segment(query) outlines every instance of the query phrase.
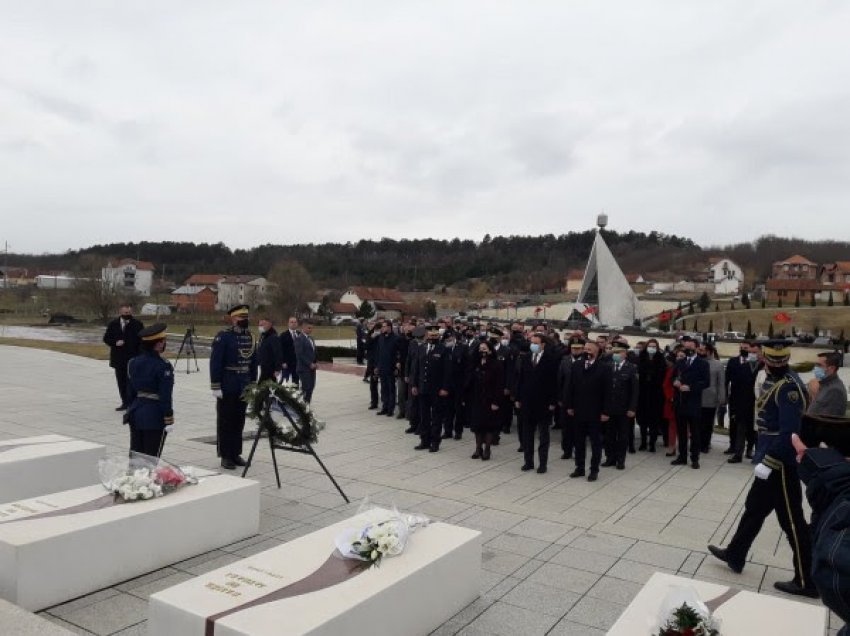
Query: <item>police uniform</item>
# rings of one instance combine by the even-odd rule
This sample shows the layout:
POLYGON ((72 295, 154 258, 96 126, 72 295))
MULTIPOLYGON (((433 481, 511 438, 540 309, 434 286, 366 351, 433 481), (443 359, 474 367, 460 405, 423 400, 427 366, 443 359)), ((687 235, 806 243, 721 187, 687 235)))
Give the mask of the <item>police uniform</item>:
POLYGON ((796 454, 791 441, 792 434, 799 433, 808 398, 805 386, 796 373, 786 368, 791 353, 787 341, 768 341, 762 348, 769 367, 784 367, 784 373, 778 377, 776 373, 769 373, 762 387, 762 392, 756 403, 758 434, 755 457, 756 474, 746 500, 744 512, 734 536, 725 550, 709 545, 710 551, 738 573, 743 569, 747 555, 766 517, 774 510, 793 552, 794 580, 789 582, 778 582, 773 585, 781 591, 808 596, 818 596, 810 579, 811 565, 811 540, 808 525, 803 515, 801 486, 797 470, 796 454))
POLYGON ((139 355, 131 359, 128 365, 128 398, 130 403, 127 414, 131 437, 130 451, 156 457, 160 456, 166 435, 165 428, 173 424, 173 415, 172 398, 174 379, 173 366, 161 357, 159 352, 152 348, 159 341, 166 338, 166 325, 159 323, 140 331, 139 335, 143 348, 139 355))
POLYGON ((418 430, 420 437, 420 444, 416 446, 416 450, 438 451, 441 439, 442 417, 448 397, 451 384, 452 360, 445 347, 439 341, 438 327, 432 325, 428 330, 429 339, 422 346, 411 382, 417 393, 420 418, 418 430))
POLYGON ((221 458, 223 467, 232 468, 236 465, 245 465, 241 457, 242 447, 242 435, 244 428, 247 404, 240 398, 244 390, 257 376, 257 361, 255 341, 247 326, 248 312, 248 305, 238 305, 228 310, 228 315, 239 318, 245 326, 233 326, 218 333, 213 342, 210 359, 210 369, 211 389, 217 397, 217 428, 218 454, 221 458))

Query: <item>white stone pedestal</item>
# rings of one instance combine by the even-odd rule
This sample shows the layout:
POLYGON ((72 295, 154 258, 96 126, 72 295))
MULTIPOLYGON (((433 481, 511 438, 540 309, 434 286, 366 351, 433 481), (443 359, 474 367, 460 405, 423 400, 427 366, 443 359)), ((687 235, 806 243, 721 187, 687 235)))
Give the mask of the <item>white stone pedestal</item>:
POLYGON ((259 483, 225 475, 204 477, 199 484, 185 487, 161 498, 106 507, 102 509, 27 520, 34 514, 65 509, 103 498, 108 494, 100 484, 0 506, 0 596, 26 609, 35 611, 66 601, 256 534, 259 528, 259 483))
MULTIPOLYGON (((723 636, 749 636, 757 634, 768 634, 772 636, 786 636, 823 635, 826 628, 826 611, 825 607, 747 591, 741 591, 717 608, 712 614, 721 622, 720 631, 723 636)), ((692 587, 702 601, 706 603, 728 592, 731 587, 722 585, 655 572, 609 631, 607 636, 634 636, 638 634, 654 634, 653 627, 657 626, 661 605, 668 591, 674 587, 692 587)))
POLYGON ((153 595, 150 600, 148 634, 159 636, 274 636, 305 634, 316 636, 346 636, 365 634, 372 636, 411 636, 428 634, 479 596, 481 559, 481 536, 479 532, 442 523, 434 523, 413 533, 404 552, 398 556, 384 559, 378 567, 369 569, 336 584, 296 596, 267 602, 223 616, 208 627, 207 618, 236 608, 306 578, 327 562, 335 549, 335 538, 347 528, 362 528, 364 517, 360 516, 331 526, 153 595))
POLYGON ((104 446, 59 435, 44 435, 40 436, 0 441, 0 503, 18 500, 99 483, 97 461, 104 455, 104 446))

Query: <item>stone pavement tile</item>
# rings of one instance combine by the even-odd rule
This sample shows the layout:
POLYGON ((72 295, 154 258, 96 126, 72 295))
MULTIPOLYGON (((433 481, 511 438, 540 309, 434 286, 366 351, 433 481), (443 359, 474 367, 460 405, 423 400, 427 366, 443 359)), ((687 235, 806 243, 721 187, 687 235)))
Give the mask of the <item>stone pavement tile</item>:
POLYGON ((284 542, 278 538, 269 537, 261 541, 248 546, 243 547, 237 550, 233 551, 233 553, 241 558, 249 557, 273 548, 279 547, 284 542))
POLYGON ((524 565, 514 572, 511 576, 518 578, 522 580, 526 579, 544 565, 544 561, 537 559, 529 559, 524 565))
POLYGON ((628 538, 589 530, 585 531, 569 543, 570 547, 616 557, 620 557, 630 548, 635 544, 635 540, 628 538))
POLYGON ((486 547, 482 551, 482 568, 489 571, 505 576, 513 573, 528 562, 528 558, 518 554, 486 547))
POLYGON ((560 552, 563 546, 557 543, 555 543, 550 545, 545 549, 536 555, 535 559, 536 558, 542 561, 549 561, 553 557, 560 552))
POLYGON ((515 636, 520 633, 524 636, 545 635, 548 631, 557 621, 556 617, 528 610, 502 602, 496 602, 459 633, 464 636, 487 634, 495 636, 515 636))
POLYGON ((291 521, 306 521, 321 514, 326 512, 325 508, 311 505, 298 501, 291 500, 285 502, 281 505, 275 506, 263 512, 291 521))
POLYGON ((559 618, 565 615, 580 598, 579 594, 562 590, 558 588, 528 581, 522 581, 503 597, 502 601, 533 611, 551 615, 559 618))
POLYGON ((587 592, 587 596, 605 600, 614 603, 622 605, 629 605, 643 586, 640 584, 608 576, 604 576, 587 592))
POLYGON ((656 572, 662 572, 672 574, 676 574, 677 570, 672 570, 636 562, 625 559, 620 559, 606 574, 606 576, 611 576, 643 585, 651 578, 652 574, 656 572))
POLYGON ((572 526, 568 526, 560 523, 548 521, 541 519, 529 518, 522 521, 511 528, 510 533, 551 543, 559 539, 572 529, 572 526))
POLYGON ((419 505, 417 511, 435 519, 448 519, 454 515, 466 510, 471 506, 462 502, 445 499, 434 498, 419 505))
POLYGON ((243 558, 235 554, 228 553, 224 553, 219 557, 188 567, 182 566, 178 564, 173 566, 195 576, 201 575, 231 564, 243 558))
POLYGON ((136 588, 144 586, 156 581, 170 576, 179 572, 179 571, 171 567, 166 567, 129 580, 114 586, 114 590, 131 593, 136 588))
POLYGON ((121 593, 89 606, 84 607, 62 614, 61 619, 88 630, 100 636, 107 636, 133 625, 146 620, 148 603, 144 600, 128 594, 121 593))
POLYGON ((513 534, 513 530, 499 535, 487 543, 486 547, 492 548, 496 550, 508 551, 528 557, 534 557, 550 546, 551 543, 513 534))
POLYGON ((569 611, 565 617, 568 620, 592 627, 606 630, 613 626, 619 616, 625 609, 626 605, 622 605, 599 599, 587 596, 582 599, 569 611))
POLYGON ((594 552, 579 549, 571 547, 565 547, 560 552, 550 559, 550 562, 596 573, 602 574, 609 570, 617 560, 617 557, 610 556, 594 552))
POLYGON ((729 585, 758 589, 761 585, 766 571, 766 566, 747 562, 741 574, 733 572, 728 565, 712 556, 707 556, 694 575, 698 579, 721 581, 729 585))
POLYGON ((40 613, 39 616, 58 626, 67 630, 71 633, 81 636, 91 636, 92 632, 91 632, 47 613, 40 613))
POLYGON ((147 621, 145 621, 129 627, 113 634, 112 636, 149 636, 148 631, 147 625, 147 621))
POLYGON ((585 594, 601 577, 597 574, 551 563, 546 563, 528 577, 528 581, 535 583, 556 587, 563 590, 580 594, 585 594))
POLYGON ((458 633, 466 626, 490 607, 495 601, 485 597, 481 597, 468 605, 436 630, 432 632, 430 636, 453 636, 458 633))
POLYGON ((701 566, 703 562, 707 557, 707 555, 697 552, 692 552, 681 567, 679 571, 681 573, 692 575, 696 573, 697 569, 701 566))
POLYGON ((504 577, 496 584, 489 589, 482 592, 482 597, 495 601, 500 600, 504 595, 508 593, 521 582, 521 579, 511 576, 504 577))
POLYGON ((466 527, 478 529, 488 528, 503 531, 511 529, 525 519, 522 515, 490 509, 478 512, 464 519, 463 524, 466 527))
POLYGON ((688 550, 681 549, 644 541, 639 541, 626 552, 623 556, 627 559, 676 571, 680 568, 690 553, 688 550))
POLYGON ((547 636, 605 636, 606 630, 597 629, 565 618, 560 621, 548 632, 547 636))
POLYGON ((133 587, 125 592, 146 600, 153 594, 191 579, 194 576, 183 572, 175 571, 167 576, 150 581, 144 584, 133 587))
POLYGON ((101 601, 120 594, 119 591, 113 588, 107 588, 85 596, 46 609, 46 611, 53 615, 61 618, 66 614, 81 608, 90 606, 101 601))

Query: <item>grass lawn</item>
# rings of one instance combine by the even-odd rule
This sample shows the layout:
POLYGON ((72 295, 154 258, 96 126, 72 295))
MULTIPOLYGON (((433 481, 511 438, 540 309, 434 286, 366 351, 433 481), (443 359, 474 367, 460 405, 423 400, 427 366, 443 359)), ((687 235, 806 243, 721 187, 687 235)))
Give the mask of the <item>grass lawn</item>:
POLYGON ((0 337, 0 345, 17 346, 21 347, 42 349, 100 360, 109 360, 109 349, 105 345, 99 344, 90 344, 59 342, 0 337))

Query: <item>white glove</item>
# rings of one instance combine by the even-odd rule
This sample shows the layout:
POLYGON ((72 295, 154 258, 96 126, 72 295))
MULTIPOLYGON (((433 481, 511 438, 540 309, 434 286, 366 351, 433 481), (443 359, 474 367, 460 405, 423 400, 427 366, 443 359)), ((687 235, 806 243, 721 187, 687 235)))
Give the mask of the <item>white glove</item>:
POLYGON ((173 425, 169 425, 164 428, 165 433, 169 433, 173 431, 174 426, 173 425))
POLYGON ((755 477, 761 479, 768 479, 772 471, 772 469, 763 463, 756 464, 754 471, 755 477))
POLYGON ((220 389, 218 390, 212 390, 212 392, 213 396, 217 399, 219 399, 223 398, 223 394, 221 390, 220 389))

